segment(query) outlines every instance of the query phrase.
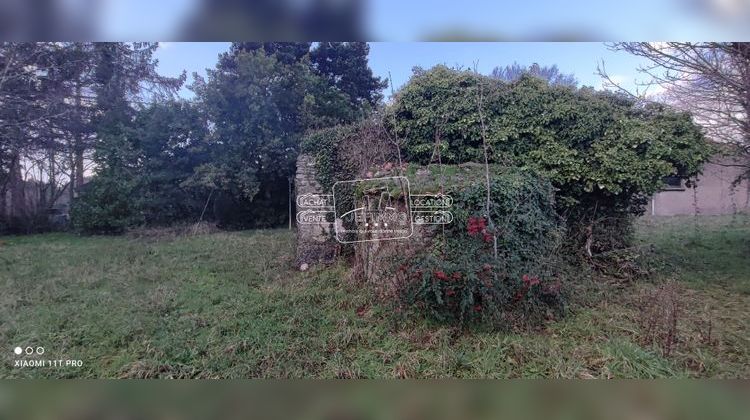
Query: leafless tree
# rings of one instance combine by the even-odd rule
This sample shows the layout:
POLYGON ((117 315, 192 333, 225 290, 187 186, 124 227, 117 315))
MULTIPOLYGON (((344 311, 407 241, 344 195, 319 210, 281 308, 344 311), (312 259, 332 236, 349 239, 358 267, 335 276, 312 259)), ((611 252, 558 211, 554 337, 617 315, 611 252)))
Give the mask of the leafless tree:
POLYGON ((488 223, 493 236, 493 243, 494 259, 497 260, 498 256, 497 228, 491 215, 492 200, 491 193, 491 186, 489 162, 489 145, 487 136, 483 110, 484 104, 484 91, 483 80, 478 71, 478 62, 474 63, 474 72, 477 77, 477 108, 481 129, 483 144, 486 191, 486 195, 485 210, 488 223))
MULTIPOLYGON (((730 146, 741 160, 733 166, 740 166, 745 169, 744 173, 737 181, 750 177, 750 43, 735 42, 731 43, 710 42, 700 43, 676 42, 636 42, 610 44, 611 49, 626 52, 646 59, 647 63, 637 70, 647 78, 638 85, 645 89, 632 95, 641 100, 658 100, 692 113, 697 123, 704 127, 707 136, 717 142, 730 146), (659 86, 662 92, 656 96, 648 96, 649 87, 659 86)), ((598 71, 607 84, 625 92, 607 73, 602 64, 598 71)))
POLYGON ((490 76, 493 78, 510 82, 516 81, 525 75, 529 75, 543 79, 552 85, 566 86, 575 88, 579 83, 573 74, 566 74, 561 72, 556 65, 548 66, 542 66, 535 62, 530 66, 524 66, 515 62, 511 65, 507 65, 503 67, 495 67, 492 71, 490 76))

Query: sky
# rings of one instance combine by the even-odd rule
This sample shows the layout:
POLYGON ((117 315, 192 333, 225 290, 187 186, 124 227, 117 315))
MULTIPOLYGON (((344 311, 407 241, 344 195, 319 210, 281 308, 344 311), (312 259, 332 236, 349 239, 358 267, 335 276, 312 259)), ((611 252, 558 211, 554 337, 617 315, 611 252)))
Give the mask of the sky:
MULTIPOLYGON (((376 76, 392 80, 395 91, 407 82, 412 73, 412 67, 419 66, 426 69, 439 64, 457 67, 473 68, 475 63, 480 73, 489 74, 495 66, 503 66, 516 62, 523 65, 537 63, 541 65, 557 65, 562 72, 575 74, 580 84, 601 88, 603 83, 596 73, 597 65, 603 61, 610 76, 624 87, 633 90, 637 80, 644 80, 637 73, 638 66, 642 63, 641 59, 622 52, 611 51, 605 44, 596 42, 565 43, 561 42, 537 43, 525 42, 487 43, 427 42, 370 42, 369 64, 376 76)), ((188 82, 192 81, 192 72, 205 76, 205 68, 214 68, 219 54, 228 50, 231 43, 192 43, 162 42, 155 56, 159 61, 158 71, 165 76, 177 76, 185 69, 188 74, 188 82)), ((180 94, 187 99, 193 94, 184 87, 180 94)), ((389 96, 391 91, 389 87, 384 93, 389 96)))

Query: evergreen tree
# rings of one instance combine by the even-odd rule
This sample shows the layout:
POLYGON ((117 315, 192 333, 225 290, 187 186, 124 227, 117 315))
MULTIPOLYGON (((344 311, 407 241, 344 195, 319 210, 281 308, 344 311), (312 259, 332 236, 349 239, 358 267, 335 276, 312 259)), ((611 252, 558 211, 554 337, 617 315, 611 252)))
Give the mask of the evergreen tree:
POLYGON ((358 109, 365 107, 375 107, 383 98, 382 92, 388 85, 386 81, 374 76, 368 64, 369 45, 364 42, 323 42, 311 51, 311 62, 316 71, 332 86, 336 87, 347 95, 352 106, 358 109))
POLYGON ((152 43, 98 43, 93 45, 93 82, 98 112, 94 122, 97 128, 94 158, 96 165, 96 176, 80 199, 75 202, 72 211, 73 222, 80 230, 105 233, 122 231, 126 227, 143 221, 143 215, 138 206, 138 196, 139 174, 143 161, 140 149, 140 139, 134 125, 137 108, 144 100, 144 92, 149 92, 149 99, 169 97, 182 85, 182 78, 167 78, 159 76, 156 71, 156 61, 152 58, 158 44, 152 43))

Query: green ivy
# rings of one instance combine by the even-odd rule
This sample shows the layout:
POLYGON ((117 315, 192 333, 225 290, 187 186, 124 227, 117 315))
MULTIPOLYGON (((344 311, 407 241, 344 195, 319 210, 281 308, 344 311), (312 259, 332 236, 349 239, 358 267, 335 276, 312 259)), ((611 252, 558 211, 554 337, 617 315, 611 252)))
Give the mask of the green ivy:
POLYGON ((315 159, 316 166, 317 180, 326 191, 330 191, 336 181, 341 180, 353 179, 355 174, 355 169, 353 165, 340 157, 340 147, 345 147, 346 139, 357 134, 358 125, 339 125, 329 128, 317 130, 307 134, 302 140, 301 145, 301 152, 312 155, 315 159))
POLYGON ((511 84, 469 72, 437 66, 428 71, 417 70, 407 84, 397 94, 386 119, 395 136, 405 139, 404 150, 406 161, 430 164, 437 140, 443 163, 483 162, 483 138, 478 106, 480 95, 490 153, 490 161, 534 169, 549 178, 557 191, 559 213, 567 218, 571 233, 570 242, 579 241, 580 232, 596 220, 642 214, 647 198, 662 188, 664 176, 675 175, 685 179, 696 175, 713 151, 688 114, 675 112, 664 106, 656 104, 644 106, 622 96, 585 87, 579 89, 561 86, 551 86, 539 78, 525 76, 511 84))
POLYGON ((431 249, 419 258, 403 262, 400 269, 409 281, 405 296, 408 303, 424 310, 441 320, 451 320, 463 323, 482 320, 499 323, 508 314, 522 314, 526 320, 538 320, 550 309, 560 314, 562 310, 564 291, 561 279, 557 276, 558 252, 564 231, 564 224, 555 209, 554 190, 549 180, 533 171, 516 168, 506 168, 493 174, 490 185, 491 201, 489 218, 486 211, 486 185, 479 179, 463 187, 448 190, 454 200, 452 211, 455 220, 446 227, 446 235, 438 234, 431 249), (495 254, 495 241, 497 241, 497 258, 495 254))

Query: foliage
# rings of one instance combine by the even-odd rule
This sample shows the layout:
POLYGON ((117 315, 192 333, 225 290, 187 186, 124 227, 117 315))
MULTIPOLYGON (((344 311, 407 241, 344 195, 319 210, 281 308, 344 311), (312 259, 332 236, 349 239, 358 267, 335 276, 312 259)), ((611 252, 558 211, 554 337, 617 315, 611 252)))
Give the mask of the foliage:
POLYGON ((69 156, 76 153, 69 136, 78 130, 77 123, 81 113, 73 113, 74 103, 70 80, 78 77, 82 60, 75 52, 75 46, 71 43, 25 43, 3 42, 0 46, 0 112, 0 216, 0 231, 27 232, 38 230, 46 225, 47 212, 62 192, 66 172, 73 173, 68 163, 69 156))
POLYGON ((209 157, 206 149, 207 123, 196 105, 184 101, 173 101, 153 105, 139 112, 136 121, 141 166, 137 174, 139 190, 134 199, 140 203, 139 207, 144 217, 144 222, 149 225, 165 225, 182 221, 194 221, 198 219, 210 193, 208 190, 184 185, 197 167, 205 163, 209 157))
POLYGON ((555 272, 556 256, 563 232, 562 222, 555 211, 554 192, 549 181, 529 171, 516 169, 508 169, 493 175, 490 186, 492 199, 489 218, 485 212, 486 188, 479 180, 460 190, 452 191, 454 220, 446 229, 446 235, 438 235, 432 251, 417 261, 404 264, 401 268, 412 281, 413 287, 407 296, 408 302, 424 308, 440 319, 450 319, 465 322, 481 319, 499 322, 509 313, 523 313, 527 319, 541 319, 551 309, 560 313, 563 303, 560 279, 555 272), (496 239, 498 254, 496 259, 493 248, 496 239))
MULTIPOLYGON (((406 160, 426 164, 436 159, 435 148, 439 149, 443 163, 478 162, 483 161, 482 143, 475 94, 480 79, 473 73, 466 71, 455 71, 443 66, 437 66, 428 71, 417 68, 409 82, 396 93, 394 104, 388 108, 388 116, 385 120, 395 136, 406 140, 402 147, 406 160), (435 139, 437 132, 440 139, 435 139)), ((497 96, 501 95, 501 91, 507 90, 507 85, 499 81, 488 79, 484 90, 487 97, 485 101, 490 106, 498 101, 497 96)), ((491 127, 491 137, 496 137, 494 127, 491 127)), ((486 110, 486 114, 496 110, 486 110)))
MULTIPOLYGON (((750 179, 750 100, 747 93, 750 76, 750 44, 746 42, 620 42, 609 45, 612 50, 627 52, 644 60, 645 65, 640 68, 646 88, 643 92, 628 93, 646 103, 655 99, 646 95, 649 86, 659 86, 662 91, 656 98, 677 108, 691 112, 708 137, 730 149, 729 155, 737 166, 744 169, 733 182, 738 185, 743 179, 750 179)), ((621 90, 625 90, 612 80, 603 65, 597 71, 608 84, 621 90)))
MULTIPOLYGON (((118 144, 108 153, 107 162, 115 163, 112 168, 105 168, 113 173, 119 171, 117 176, 96 176, 86 188, 83 195, 74 205, 73 217, 74 225, 78 230, 91 232, 120 231, 135 224, 164 225, 198 219, 211 192, 206 189, 190 185, 187 181, 198 166, 204 163, 208 157, 205 145, 206 123, 199 111, 194 105, 183 101, 173 101, 153 105, 136 112, 132 124, 122 144, 118 144), (108 205, 122 200, 127 205, 120 205, 117 212, 111 212, 111 220, 107 221, 108 205)), ((100 146, 99 154, 106 150, 100 146)))
MULTIPOLYGON (((293 176, 300 141, 305 131, 352 122, 361 115, 363 106, 331 82, 336 81, 350 81, 371 74, 357 49, 339 51, 335 61, 340 61, 340 66, 328 69, 326 75, 321 75, 310 60, 309 44, 281 43, 237 43, 228 54, 222 55, 215 70, 209 70, 207 81, 197 80, 193 87, 212 127, 208 140, 210 153, 209 161, 198 167, 188 184, 218 191, 222 225, 241 227, 265 227, 278 225, 287 218, 290 180, 293 176)), ((364 95, 363 90, 377 87, 358 86, 358 95, 364 95)))
POLYGON ((663 177, 673 175, 686 179, 696 174, 712 151, 688 114, 674 112, 661 105, 638 106, 630 99, 607 92, 551 85, 536 77, 524 76, 510 84, 470 72, 453 70, 441 65, 428 71, 417 70, 408 84, 397 93, 395 102, 389 111, 393 115, 391 129, 397 137, 407 139, 404 148, 408 159, 424 163, 434 161, 437 147, 443 162, 482 161, 482 138, 477 109, 477 91, 481 85, 484 97, 484 109, 491 161, 535 169, 549 177, 556 189, 559 213, 567 218, 574 247, 579 249, 582 244, 574 240, 591 225, 596 225, 604 219, 621 219, 641 213, 648 197, 661 188, 663 177))
POLYGON ((346 147, 349 139, 358 134, 357 125, 341 125, 324 129, 312 131, 305 136, 301 143, 301 151, 315 156, 317 179, 325 191, 330 191, 335 181, 353 179, 356 172, 354 165, 342 158, 344 153, 342 149, 346 147))
POLYGON ((364 109, 376 107, 382 99, 381 91, 387 87, 387 81, 374 76, 368 65, 369 45, 365 42, 321 42, 310 52, 310 58, 313 68, 331 85, 347 95, 351 106, 355 109, 364 109))
POLYGON ((102 43, 93 45, 96 65, 93 72, 96 100, 99 111, 94 121, 97 131, 97 135, 93 159, 97 166, 95 180, 72 204, 71 217, 73 226, 84 232, 107 233, 120 233, 128 226, 144 221, 144 215, 141 209, 142 197, 140 188, 145 156, 142 149, 142 133, 138 128, 137 110, 131 102, 142 93, 143 85, 148 84, 157 90, 165 90, 172 93, 181 86, 183 80, 163 78, 156 73, 156 61, 152 58, 156 48, 155 44, 102 43))
POLYGON ((9 140, 0 144, 0 197, 12 199, 0 214, 0 228, 8 227, 7 206, 14 221, 20 216, 26 217, 23 171, 36 174, 52 182, 39 181, 41 215, 59 198, 65 188, 71 199, 76 195, 75 211, 73 224, 85 232, 118 231, 130 223, 167 224, 199 217, 204 207, 225 227, 274 226, 286 221, 291 179, 301 136, 309 130, 351 123, 367 114, 382 99, 379 90, 386 85, 367 66, 368 46, 364 43, 339 43, 235 42, 205 79, 197 78, 193 87, 197 100, 191 105, 171 100, 185 79, 159 76, 154 56, 158 43, 5 43, 0 46, 0 63, 6 70, 0 77, 2 109, 0 115, 2 138, 9 140), (94 163, 96 183, 83 191, 85 166, 94 163), (104 196, 128 206, 97 202, 104 196), (21 171, 21 162, 34 165, 21 171))
POLYGON ((116 234, 123 233, 128 227, 140 224, 144 221, 139 211, 138 204, 132 200, 137 191, 137 185, 135 180, 131 179, 105 176, 106 177, 97 177, 83 187, 81 198, 74 201, 71 207, 71 217, 72 227, 77 231, 90 234, 116 234))
MULTIPOLYGON (((226 200, 226 205, 238 205, 242 210, 222 224, 232 225, 263 226, 249 217, 250 206, 266 186, 281 183, 286 184, 286 180, 293 172, 296 144, 305 127, 301 112, 309 80, 309 74, 304 66, 297 64, 286 65, 272 55, 268 56, 262 52, 240 52, 230 58, 225 55, 215 70, 209 70, 207 82, 197 81, 193 87, 210 122, 215 127, 207 141, 211 156, 208 162, 198 167, 189 185, 218 190, 226 200)), ((278 215, 280 204, 286 207, 287 193, 278 197, 279 204, 264 210, 278 215)))

